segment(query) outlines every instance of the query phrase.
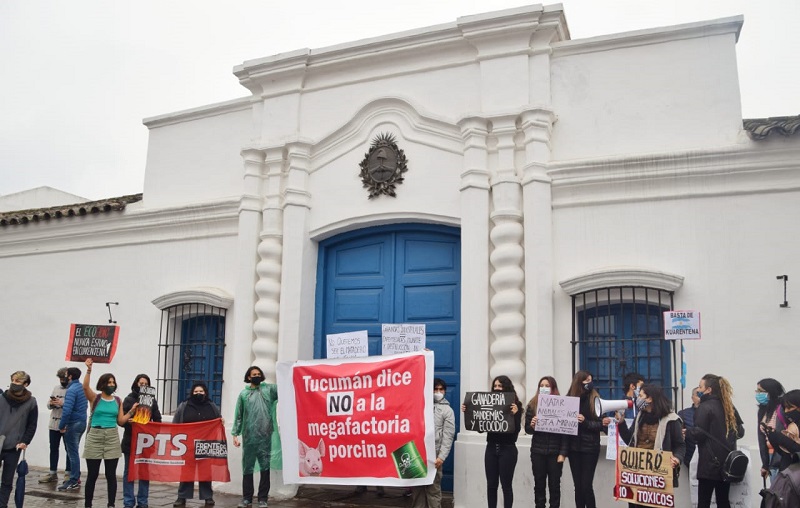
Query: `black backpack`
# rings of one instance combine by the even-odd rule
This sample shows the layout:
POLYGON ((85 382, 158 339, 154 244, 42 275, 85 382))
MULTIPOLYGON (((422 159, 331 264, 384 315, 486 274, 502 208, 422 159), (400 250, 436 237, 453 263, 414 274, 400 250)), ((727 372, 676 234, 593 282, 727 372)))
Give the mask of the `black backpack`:
POLYGON ((759 493, 763 498, 761 506, 764 508, 792 508, 800 506, 800 469, 799 454, 795 454, 794 461, 789 467, 778 473, 774 481, 769 489, 764 489, 759 493))
MULTIPOLYGON (((723 442, 700 427, 695 427, 729 451, 728 455, 720 465, 722 471, 723 481, 733 483, 738 483, 743 481, 746 475, 749 463, 748 457, 741 451, 737 449, 732 450, 723 442)), ((715 456, 715 460, 718 461, 715 456)))

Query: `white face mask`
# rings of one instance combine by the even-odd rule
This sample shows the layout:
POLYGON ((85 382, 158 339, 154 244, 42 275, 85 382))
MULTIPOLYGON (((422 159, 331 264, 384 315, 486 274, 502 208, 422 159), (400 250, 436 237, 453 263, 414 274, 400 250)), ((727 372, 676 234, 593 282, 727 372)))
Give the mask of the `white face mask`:
POLYGON ((549 387, 540 387, 539 390, 539 394, 546 395, 550 395, 551 391, 551 388, 549 387))
POLYGON ((444 397, 444 393, 438 392, 434 392, 434 399, 436 402, 440 402, 444 397))

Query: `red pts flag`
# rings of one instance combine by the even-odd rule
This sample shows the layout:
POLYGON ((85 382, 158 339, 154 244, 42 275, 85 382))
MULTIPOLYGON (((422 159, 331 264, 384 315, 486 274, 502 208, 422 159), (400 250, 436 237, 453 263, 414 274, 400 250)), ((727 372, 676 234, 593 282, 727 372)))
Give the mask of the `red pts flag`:
POLYGON ((158 423, 152 422, 145 425, 132 422, 131 454, 129 468, 129 480, 147 480, 167 482, 213 481, 230 482, 230 475, 227 464, 227 445, 225 431, 220 418, 209 421, 181 424, 158 423))

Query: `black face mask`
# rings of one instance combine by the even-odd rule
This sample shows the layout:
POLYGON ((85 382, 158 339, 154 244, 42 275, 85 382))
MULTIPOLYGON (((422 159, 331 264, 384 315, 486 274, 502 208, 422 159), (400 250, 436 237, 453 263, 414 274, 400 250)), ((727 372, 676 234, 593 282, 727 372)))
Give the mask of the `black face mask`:
POLYGON ((116 386, 105 386, 107 387, 103 388, 103 392, 107 395, 112 395, 116 390, 116 386))
POLYGON ((584 391, 589 392, 594 389, 594 384, 593 382, 589 382, 583 384, 584 391))
POLYGON ((9 388, 12 393, 18 394, 24 391, 25 387, 22 385, 15 384, 11 384, 9 388))
POLYGON ((67 387, 69 383, 68 379, 64 378, 61 378, 60 381, 60 385, 65 388, 67 387))
POLYGON ((251 380, 250 382, 255 385, 258 385, 264 381, 264 377, 262 376, 251 376, 251 380))
POLYGON ((205 394, 197 393, 191 395, 193 401, 199 403, 203 402, 205 399, 205 394))
POLYGON ((797 408, 790 411, 785 411, 784 414, 789 421, 796 424, 800 423, 800 409, 797 409, 797 408))

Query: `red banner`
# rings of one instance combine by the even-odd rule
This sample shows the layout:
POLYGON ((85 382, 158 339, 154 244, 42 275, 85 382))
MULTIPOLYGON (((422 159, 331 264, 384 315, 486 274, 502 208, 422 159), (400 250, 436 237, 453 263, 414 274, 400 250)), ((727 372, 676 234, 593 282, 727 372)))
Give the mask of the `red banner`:
POLYGON ((166 482, 213 481, 230 482, 230 475, 227 464, 227 445, 225 431, 220 418, 214 420, 194 423, 176 424, 151 422, 145 425, 132 422, 131 454, 129 468, 129 480, 149 480, 166 482))
POLYGON ((369 485, 417 485, 430 484, 435 474, 433 463, 432 381, 433 359, 431 352, 359 359, 303 361, 278 367, 278 384, 283 404, 279 405, 284 464, 284 480, 288 483, 319 483, 369 485))

